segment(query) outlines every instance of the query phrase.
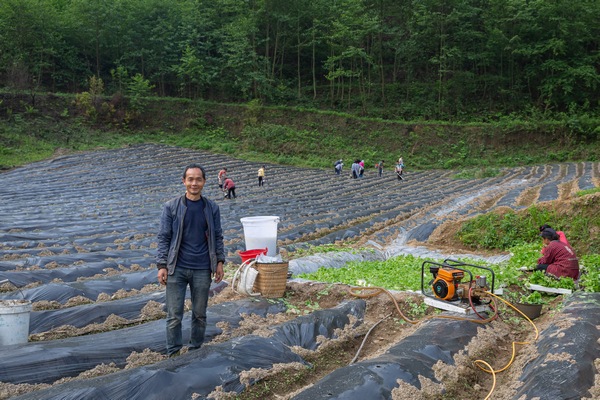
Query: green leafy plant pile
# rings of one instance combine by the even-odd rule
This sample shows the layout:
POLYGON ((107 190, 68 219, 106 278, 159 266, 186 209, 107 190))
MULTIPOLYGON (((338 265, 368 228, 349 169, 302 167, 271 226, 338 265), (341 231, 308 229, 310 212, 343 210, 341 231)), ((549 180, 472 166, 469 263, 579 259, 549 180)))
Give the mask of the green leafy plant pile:
POLYGON ((526 295, 522 295, 519 299, 519 303, 526 304, 545 304, 546 302, 543 298, 540 292, 536 291, 534 291, 531 293, 526 295))
MULTIPOLYGON (((305 273, 297 276, 301 278, 323 282, 342 283, 354 286, 375 287, 383 287, 390 290, 420 290, 422 265, 424 261, 434 261, 428 258, 420 258, 409 255, 403 255, 383 261, 369 261, 348 263, 346 267, 340 268, 321 268, 313 273, 305 273)), ((555 279, 544 275, 541 271, 534 272, 528 280, 518 268, 524 265, 533 265, 539 255, 539 245, 533 244, 521 244, 510 249, 512 256, 509 260, 496 264, 492 264, 470 259, 460 259, 459 261, 469 264, 487 267, 493 271, 495 276, 494 289, 514 285, 521 287, 527 282, 553 288, 575 289, 574 279, 568 278, 555 279)), ((600 292, 600 255, 583 257, 584 273, 579 284, 587 291, 600 292)), ((428 269, 423 272, 426 285, 432 279, 428 269)), ((478 275, 488 275, 480 269, 465 267, 478 275)), ((487 280, 491 285, 491 275, 487 280)))
POLYGON ((528 280, 529 283, 546 287, 553 288, 558 288, 574 290, 575 288, 575 284, 573 279, 569 277, 563 277, 556 279, 546 275, 543 271, 536 271, 531 274, 528 280))
MULTIPOLYGON (((420 258, 409 255, 404 255, 381 261, 349 262, 345 268, 321 268, 315 272, 300 274, 299 277, 322 282, 343 283, 354 286, 381 287, 392 290, 420 290, 422 265, 426 261, 435 261, 428 258, 420 258)), ((495 287, 502 285, 522 284, 523 272, 518 270, 520 266, 529 262, 539 254, 539 247, 535 248, 534 245, 521 245, 511 249, 513 256, 509 261, 498 264, 492 264, 470 259, 462 259, 458 260, 467 264, 489 267, 495 273, 495 287)), ((475 274, 482 275, 488 274, 482 270, 466 267, 475 274)), ((428 268, 425 268, 425 283, 432 279, 428 268)), ((487 279, 491 284, 491 276, 487 279)))

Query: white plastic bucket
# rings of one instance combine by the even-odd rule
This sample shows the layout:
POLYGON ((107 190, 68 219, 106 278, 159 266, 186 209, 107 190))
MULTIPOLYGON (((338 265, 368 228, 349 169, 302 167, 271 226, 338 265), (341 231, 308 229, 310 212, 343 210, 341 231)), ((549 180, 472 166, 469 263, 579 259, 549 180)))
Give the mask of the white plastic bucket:
POLYGON ((276 244, 277 246, 277 225, 279 221, 279 217, 275 216, 255 216, 253 217, 245 217, 240 220, 243 226, 245 240, 246 250, 261 249, 267 248, 267 256, 275 256, 277 253, 276 244))
POLYGON ((0 346, 5 345, 18 344, 28 342, 30 319, 30 313, 32 309, 31 301, 27 300, 0 300, 0 346))

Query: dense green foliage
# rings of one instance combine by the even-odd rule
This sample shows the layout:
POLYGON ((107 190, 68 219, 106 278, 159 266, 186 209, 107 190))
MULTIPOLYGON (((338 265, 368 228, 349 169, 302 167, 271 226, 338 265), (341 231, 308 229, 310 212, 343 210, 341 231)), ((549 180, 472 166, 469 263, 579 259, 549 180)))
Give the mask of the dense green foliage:
POLYGON ((552 208, 543 208, 539 206, 533 206, 521 211, 508 211, 504 213, 489 213, 481 215, 464 222, 458 233, 458 238, 465 244, 474 248, 483 249, 507 249, 521 243, 539 242, 539 225, 549 224, 557 230, 562 230, 568 233, 568 239, 579 254, 586 253, 600 253, 600 243, 591 239, 589 234, 593 231, 592 227, 600 227, 600 215, 598 211, 600 198, 596 195, 580 199, 579 206, 570 213, 560 212, 552 208))
POLYGON ((520 303, 531 304, 544 304, 546 303, 543 298, 540 292, 538 291, 534 291, 527 295, 522 295, 519 300, 520 303))
POLYGON ((600 292, 600 254, 589 254, 581 257, 580 264, 585 272, 580 278, 580 282, 583 287, 588 291, 596 292, 600 292))
POLYGON ((550 111, 579 116, 571 119, 571 129, 597 135, 585 120, 596 114, 600 101, 598 58, 600 35, 600 2, 587 0, 557 1, 533 0, 340 0, 333 2, 326 0, 185 0, 173 1, 151 0, 3 0, 0 4, 0 86, 30 91, 73 92, 86 91, 90 75, 105 81, 106 94, 120 93, 131 97, 135 109, 144 94, 151 91, 159 95, 233 101, 259 99, 266 104, 292 104, 358 111, 387 118, 411 118, 497 121, 513 112, 529 116, 550 111))
MULTIPOLYGON (((532 164, 599 159, 600 143, 568 132, 568 120, 554 122, 513 120, 491 123, 408 122, 356 116, 348 113, 292 107, 266 107, 255 101, 244 104, 228 104, 178 98, 151 98, 130 94, 127 99, 121 96, 106 97, 100 94, 104 87, 101 81, 94 78, 89 80, 87 91, 73 95, 37 94, 34 98, 26 93, 0 92, 0 168, 7 168, 50 157, 58 149, 63 152, 150 142, 200 149, 254 161, 330 169, 332 161, 339 158, 346 160, 361 158, 371 167, 383 159, 389 169, 400 156, 404 156, 407 172, 425 169, 467 169, 456 178, 482 178, 502 173, 502 168, 532 164)), ((148 82, 140 81, 135 87, 136 93, 146 91, 148 82)))
POLYGON ((421 270, 422 264, 425 260, 410 255, 396 257, 383 261, 350 262, 344 268, 321 268, 316 272, 308 274, 300 274, 299 277, 323 282, 340 283, 345 283, 353 286, 374 287, 384 287, 390 290, 421 290, 421 270))
MULTIPOLYGON (((371 287, 375 286, 384 287, 391 290, 421 290, 421 273, 424 261, 434 261, 428 258, 421 258, 410 255, 402 255, 383 261, 349 262, 345 268, 321 268, 314 273, 298 275, 304 278, 325 282, 340 282, 355 286, 371 287)), ((501 264, 490 264, 462 258, 460 261, 470 264, 486 266, 494 271, 496 278, 496 285, 508 285, 518 283, 523 273, 517 269, 515 261, 511 260, 501 264)), ((432 278, 427 265, 424 269, 424 283, 426 288, 432 278)), ((524 258, 516 248, 517 254, 516 258, 521 260, 524 258)), ((482 272, 482 270, 473 269, 474 272, 482 272)))

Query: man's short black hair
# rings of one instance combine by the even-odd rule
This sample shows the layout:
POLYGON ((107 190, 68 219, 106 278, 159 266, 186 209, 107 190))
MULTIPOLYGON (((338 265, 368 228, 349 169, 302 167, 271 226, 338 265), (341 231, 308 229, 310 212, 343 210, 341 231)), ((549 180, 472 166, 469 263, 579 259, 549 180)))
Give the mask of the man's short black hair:
POLYGON ((189 169, 193 169, 197 168, 201 170, 203 177, 204 180, 206 180, 206 174, 204 169, 202 165, 195 163, 193 163, 186 166, 183 173, 183 179, 187 178, 186 177, 187 172, 189 169))

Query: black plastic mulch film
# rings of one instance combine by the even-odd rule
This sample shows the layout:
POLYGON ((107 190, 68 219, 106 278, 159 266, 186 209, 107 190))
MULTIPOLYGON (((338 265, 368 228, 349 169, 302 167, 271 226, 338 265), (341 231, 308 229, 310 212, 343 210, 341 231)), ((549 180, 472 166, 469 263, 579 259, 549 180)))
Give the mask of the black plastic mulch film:
MULTIPOLYGON (((344 303, 333 309, 321 310, 274 327, 274 334, 270 337, 247 335, 214 345, 208 344, 198 350, 148 366, 123 371, 97 378, 72 382, 17 397, 17 399, 59 399, 63 400, 98 399, 189 399, 194 395, 204 398, 218 386, 222 386, 224 391, 241 392, 245 386, 240 381, 240 373, 254 368, 271 369, 274 364, 298 362, 307 365, 306 361, 291 350, 291 346, 300 346, 306 349, 315 349, 319 346, 318 337, 334 338, 336 329, 342 329, 351 323, 351 315, 358 321, 363 319, 366 303, 362 300, 355 300, 344 303)), ((164 328, 156 334, 164 343, 164 328)), ((49 365, 37 365, 42 372, 49 365)), ((249 311, 255 311, 250 307, 249 311)))

